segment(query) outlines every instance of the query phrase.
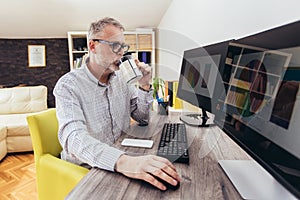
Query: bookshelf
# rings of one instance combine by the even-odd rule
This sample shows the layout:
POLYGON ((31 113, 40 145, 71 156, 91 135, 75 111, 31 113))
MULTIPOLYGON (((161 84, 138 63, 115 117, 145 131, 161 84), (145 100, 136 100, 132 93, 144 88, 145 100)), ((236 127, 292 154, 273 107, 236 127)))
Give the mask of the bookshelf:
POLYGON ((283 52, 245 45, 233 43, 229 44, 224 70, 222 74, 223 81, 227 95, 224 101, 229 112, 238 116, 246 117, 251 115, 260 111, 260 108, 272 99, 274 99, 280 84, 280 78, 285 69, 286 69, 291 58, 291 55, 283 52))
POLYGON ((71 31, 73 32, 68 32, 68 44, 69 54, 70 70, 77 68, 80 62, 80 59, 86 54, 88 54, 88 47, 87 32, 81 31, 71 31))
MULTIPOLYGON (((125 42, 131 46, 127 54, 131 54, 134 58, 138 58, 139 60, 144 62, 153 66, 153 76, 155 73, 155 31, 148 29, 141 29, 134 31, 125 31, 124 34, 125 38, 125 42)), ((77 68, 81 58, 86 54, 88 54, 88 46, 87 31, 69 31, 68 34, 68 42, 69 54, 70 70, 77 68)))
POLYGON ((135 58, 139 59, 139 60, 144 62, 153 66, 155 65, 155 35, 154 31, 150 30, 140 30, 136 31, 126 31, 124 32, 125 38, 126 43, 130 45, 130 48, 128 53, 132 55, 135 58))

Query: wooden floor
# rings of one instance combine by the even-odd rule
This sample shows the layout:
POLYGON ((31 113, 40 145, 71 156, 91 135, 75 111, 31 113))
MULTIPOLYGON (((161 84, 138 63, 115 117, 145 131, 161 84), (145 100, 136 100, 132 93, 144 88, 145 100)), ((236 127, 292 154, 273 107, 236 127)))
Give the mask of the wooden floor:
POLYGON ((37 198, 36 179, 36 175, 34 161, 34 157, 33 153, 22 153, 20 154, 8 154, 0 163, 0 200, 36 200, 37 198))

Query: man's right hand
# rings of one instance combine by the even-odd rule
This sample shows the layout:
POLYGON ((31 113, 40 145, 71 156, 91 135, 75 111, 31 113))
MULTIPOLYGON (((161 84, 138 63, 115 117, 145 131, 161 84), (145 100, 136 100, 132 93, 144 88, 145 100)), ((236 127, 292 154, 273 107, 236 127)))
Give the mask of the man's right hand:
POLYGON ((163 180, 175 186, 182 180, 176 170, 175 166, 167 159, 153 155, 141 156, 135 156, 121 155, 116 164, 115 169, 118 172, 123 174, 128 177, 136 179, 140 179, 145 181, 162 190, 167 190, 166 186, 160 182, 154 177, 158 177, 163 180))

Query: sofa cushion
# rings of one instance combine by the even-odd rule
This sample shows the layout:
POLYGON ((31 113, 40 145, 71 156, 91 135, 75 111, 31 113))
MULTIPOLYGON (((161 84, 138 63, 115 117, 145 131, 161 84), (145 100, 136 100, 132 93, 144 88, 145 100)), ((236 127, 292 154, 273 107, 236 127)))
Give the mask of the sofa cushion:
POLYGON ((27 113, 36 112, 44 110, 47 108, 47 87, 45 86, 27 86, 25 87, 3 88, 0 89, 0 114, 6 114, 27 113))
POLYGON ((11 114, 7 115, 0 115, 0 120, 1 124, 5 124, 5 125, 7 129, 7 137, 14 136, 29 136, 30 134, 28 126, 26 119, 27 114, 11 114))

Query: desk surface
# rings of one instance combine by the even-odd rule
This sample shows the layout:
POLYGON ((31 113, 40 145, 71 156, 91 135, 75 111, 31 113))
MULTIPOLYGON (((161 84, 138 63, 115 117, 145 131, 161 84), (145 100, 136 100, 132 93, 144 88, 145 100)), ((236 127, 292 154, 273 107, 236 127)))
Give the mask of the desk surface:
MULTIPOLYGON (((128 178, 120 174, 106 171, 96 168, 92 168, 89 172, 70 193, 66 198, 67 200, 74 199, 78 200, 109 199, 192 199, 242 199, 219 165, 218 160, 252 159, 216 126, 205 128, 197 128, 186 125, 188 136, 190 159, 190 164, 175 163, 176 168, 182 178, 180 188, 175 191, 170 190, 166 191, 161 191, 142 181, 128 178)), ((118 148, 135 155, 156 154, 160 133, 165 122, 179 122, 179 114, 175 113, 171 113, 167 116, 161 115, 152 114, 149 126, 139 127, 134 123, 129 130, 119 138, 115 145, 118 148), (131 147, 124 147, 120 145, 123 138, 150 138, 154 140, 154 145, 152 149, 137 148, 131 147)))

